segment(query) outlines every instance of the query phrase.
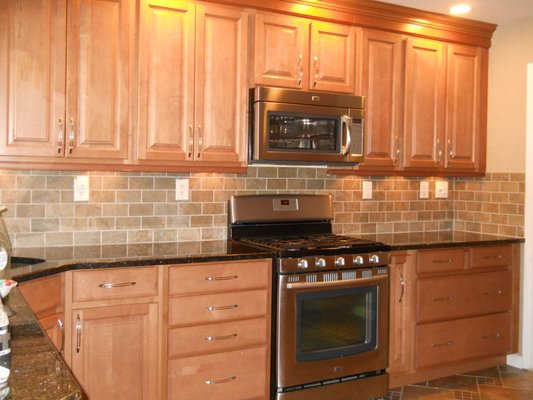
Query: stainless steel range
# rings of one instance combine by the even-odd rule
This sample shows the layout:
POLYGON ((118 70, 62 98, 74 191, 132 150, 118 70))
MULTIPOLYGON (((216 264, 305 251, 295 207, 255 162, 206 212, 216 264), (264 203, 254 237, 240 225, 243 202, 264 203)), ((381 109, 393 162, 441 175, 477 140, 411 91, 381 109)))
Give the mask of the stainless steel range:
POLYGON ((381 243, 332 234, 333 205, 331 195, 247 195, 233 197, 230 202, 229 238, 275 251, 276 256, 275 321, 275 351, 273 355, 273 400, 366 400, 386 395, 388 390, 388 347, 389 247, 381 243))

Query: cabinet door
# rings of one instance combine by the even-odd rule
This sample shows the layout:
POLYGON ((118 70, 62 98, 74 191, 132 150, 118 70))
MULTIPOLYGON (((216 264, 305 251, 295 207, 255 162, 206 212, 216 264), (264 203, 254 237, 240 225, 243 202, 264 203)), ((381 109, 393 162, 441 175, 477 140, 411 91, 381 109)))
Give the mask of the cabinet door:
POLYGON ((194 114, 194 63, 195 41, 195 6, 192 2, 157 0, 143 0, 141 3, 139 33, 139 85, 138 148, 138 159, 145 160, 184 161, 192 157, 192 149, 194 114))
POLYGON ((157 400, 157 304, 152 303, 92 308, 72 311, 71 344, 72 361, 71 366, 75 375, 91 399, 122 399, 126 400, 145 399, 157 400))
POLYGON ((385 32, 366 30, 362 32, 362 44, 361 49, 362 55, 361 76, 360 80, 361 94, 365 96, 366 105, 364 158, 364 162, 359 165, 359 169, 374 168, 393 169, 400 164, 401 117, 402 61, 402 36, 385 32))
POLYGON ((263 85, 303 89, 307 78, 307 72, 309 68, 309 22, 304 19, 295 17, 263 13, 257 13, 255 23, 255 84, 263 85))
POLYGON ((486 67, 486 50, 480 48, 448 44, 447 65, 446 121, 446 152, 445 156, 446 168, 473 171, 479 170, 481 156, 484 160, 485 142, 481 143, 482 138, 481 121, 482 76, 486 67))
POLYGON ((444 121, 443 117, 445 94, 445 79, 444 44, 430 40, 409 38, 406 42, 405 85, 404 102, 404 168, 429 169, 441 168, 443 161, 443 152, 442 133, 444 129, 444 121))
POLYGON ((355 89, 355 58, 356 28, 351 26, 336 24, 313 21, 311 26, 309 89, 318 90, 339 92, 354 93, 355 89))
POLYGON ((74 0, 69 2, 67 21, 67 73, 66 146, 65 150, 66 156, 105 159, 126 159, 128 155, 129 117, 131 51, 134 26, 133 17, 135 8, 133 2, 126 0, 74 0))
POLYGON ((194 159, 210 162, 235 162, 244 161, 246 157, 245 147, 247 132, 247 121, 246 117, 247 101, 247 48, 248 14, 241 9, 200 3, 197 7, 196 67, 195 98, 195 109, 196 133, 194 159))
POLYGON ((65 42, 66 0, 44 0, 38 1, 16 0, 1 1, 0 11, 0 155, 17 156, 35 156, 58 157, 58 138, 64 122, 65 70, 65 42))

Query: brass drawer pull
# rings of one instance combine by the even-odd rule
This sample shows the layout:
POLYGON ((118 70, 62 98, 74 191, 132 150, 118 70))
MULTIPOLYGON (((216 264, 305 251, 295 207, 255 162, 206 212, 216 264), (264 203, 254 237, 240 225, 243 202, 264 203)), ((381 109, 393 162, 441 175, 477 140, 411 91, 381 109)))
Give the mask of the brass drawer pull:
POLYGON ((446 297, 434 298, 433 301, 450 301, 454 300, 454 296, 450 296, 446 297))
POLYGON ((222 336, 209 336, 205 337, 206 342, 207 341, 211 341, 226 340, 235 338, 239 335, 235 333, 233 334, 222 336))
POLYGON ((222 306, 210 306, 206 307, 206 310, 211 311, 227 310, 232 309, 236 309, 238 306, 238 304, 232 304, 234 305, 222 306))
POLYGON ((399 277, 401 289, 400 297, 398 302, 401 303, 403 299, 405 290, 405 281, 403 276, 404 275, 400 273, 399 277))
POLYGON ((482 294, 486 296, 493 295, 502 295, 503 293, 503 291, 501 290, 497 290, 495 291, 489 292, 485 292, 482 294))
POLYGON ((436 348, 443 347, 447 347, 453 345, 453 341, 449 340, 451 341, 449 341, 445 343, 436 344, 432 344, 432 347, 436 348))
POLYGON ((499 332, 495 333, 497 334, 490 335, 486 335, 482 336, 483 339, 487 339, 498 338, 501 336, 499 332))
POLYGON ((449 258, 451 259, 447 259, 443 260, 444 259, 433 260, 432 263, 437 264, 447 264, 455 262, 453 258, 449 258))
POLYGON ((237 379, 237 377, 236 376, 232 376, 227 378, 218 380, 208 380, 204 381, 204 384, 210 385, 221 384, 233 381, 237 379))
POLYGON ((129 282, 113 283, 103 283, 98 285, 98 287, 106 289, 117 288, 124 287, 128 287, 136 285, 137 283, 133 281, 129 282))
POLYGON ((500 254, 496 255, 493 256, 489 255, 482 257, 487 260, 498 260, 503 258, 504 257, 500 254))
POLYGON ((237 279, 238 277, 238 275, 234 275, 230 276, 222 276, 214 277, 210 276, 205 278, 205 280, 210 281, 217 281, 230 280, 237 279))

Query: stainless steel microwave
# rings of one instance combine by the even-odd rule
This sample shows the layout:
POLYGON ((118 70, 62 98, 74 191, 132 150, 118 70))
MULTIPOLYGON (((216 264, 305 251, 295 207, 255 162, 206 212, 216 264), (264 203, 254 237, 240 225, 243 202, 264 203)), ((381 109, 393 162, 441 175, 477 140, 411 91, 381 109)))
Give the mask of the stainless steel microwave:
POLYGON ((364 98, 360 96, 294 90, 266 87, 256 87, 250 91, 250 129, 249 162, 254 163, 264 163, 325 165, 354 164, 363 161, 364 107, 364 98))

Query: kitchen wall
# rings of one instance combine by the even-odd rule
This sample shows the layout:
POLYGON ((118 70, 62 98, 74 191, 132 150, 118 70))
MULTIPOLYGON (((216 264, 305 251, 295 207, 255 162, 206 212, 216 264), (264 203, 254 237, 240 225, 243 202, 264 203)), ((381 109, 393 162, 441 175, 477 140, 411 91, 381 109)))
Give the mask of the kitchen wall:
POLYGON ((227 200, 234 194, 285 192, 314 193, 332 193, 334 197, 336 233, 348 234, 429 231, 457 228, 477 232, 483 232, 514 236, 523 233, 523 204, 524 174, 494 173, 477 180, 449 180, 449 199, 434 199, 434 178, 430 178, 430 199, 418 200, 420 178, 377 178, 339 177, 328 175, 325 168, 277 167, 250 167, 247 174, 210 174, 112 173, 90 172, 90 202, 74 204, 72 187, 76 172, 30 171, 0 170, 0 202, 9 209, 3 214, 15 248, 58 246, 188 241, 222 239, 226 238, 227 200), (175 177, 190 178, 190 201, 174 201, 175 177), (373 200, 361 200, 361 184, 364 179, 374 182, 373 200))

